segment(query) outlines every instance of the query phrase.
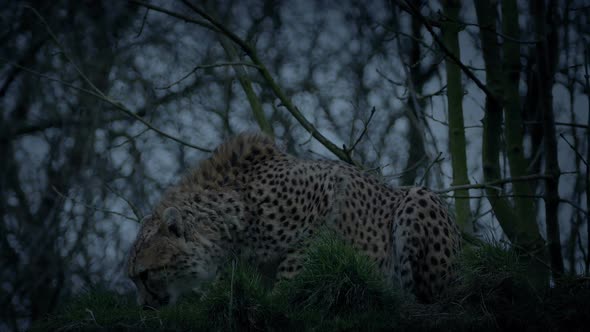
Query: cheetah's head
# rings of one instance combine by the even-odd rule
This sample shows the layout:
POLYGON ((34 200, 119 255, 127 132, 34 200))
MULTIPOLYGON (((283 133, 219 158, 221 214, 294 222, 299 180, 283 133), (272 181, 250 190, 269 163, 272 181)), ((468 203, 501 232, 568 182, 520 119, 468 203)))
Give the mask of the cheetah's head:
POLYGON ((182 294, 197 290, 205 283, 212 281, 216 276, 220 266, 227 253, 227 244, 231 242, 230 230, 224 216, 211 209, 194 209, 182 210, 175 207, 167 207, 161 212, 144 218, 141 228, 129 255, 128 266, 128 275, 137 286, 138 304, 149 307, 157 307, 168 304, 173 304, 182 294))

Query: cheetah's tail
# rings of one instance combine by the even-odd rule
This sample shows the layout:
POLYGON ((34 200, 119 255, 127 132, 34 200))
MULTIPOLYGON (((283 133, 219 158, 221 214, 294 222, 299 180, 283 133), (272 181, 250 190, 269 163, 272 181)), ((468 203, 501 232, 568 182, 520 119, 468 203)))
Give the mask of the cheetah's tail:
POLYGON ((419 253, 423 252, 420 241, 419 241, 414 237, 400 236, 403 232, 398 226, 398 230, 394 231, 394 239, 396 239, 396 253, 395 262, 397 269, 396 275, 400 286, 404 289, 412 292, 420 302, 428 302, 431 295, 428 289, 423 287, 422 276, 422 272, 420 268, 420 263, 418 258, 419 253), (400 234, 395 234, 397 232, 400 234))

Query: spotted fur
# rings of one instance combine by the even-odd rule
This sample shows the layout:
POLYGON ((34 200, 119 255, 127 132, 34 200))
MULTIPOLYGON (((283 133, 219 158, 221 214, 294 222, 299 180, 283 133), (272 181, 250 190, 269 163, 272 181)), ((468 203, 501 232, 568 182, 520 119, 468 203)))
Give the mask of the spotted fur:
POLYGON ((251 134, 242 134, 222 145, 206 160, 165 193, 161 201, 144 221, 131 251, 128 264, 128 274, 137 286, 139 302, 146 305, 157 306, 175 301, 181 294, 197 288, 216 277, 232 254, 244 255, 255 264, 277 263, 276 278, 292 278, 302 269, 302 254, 310 238, 322 227, 332 229, 348 243, 367 256, 388 279, 415 293, 419 298, 429 302, 448 285, 452 274, 452 264, 460 245, 459 231, 449 216, 446 206, 436 195, 424 188, 392 189, 352 166, 338 162, 299 159, 284 153, 266 136, 251 134))

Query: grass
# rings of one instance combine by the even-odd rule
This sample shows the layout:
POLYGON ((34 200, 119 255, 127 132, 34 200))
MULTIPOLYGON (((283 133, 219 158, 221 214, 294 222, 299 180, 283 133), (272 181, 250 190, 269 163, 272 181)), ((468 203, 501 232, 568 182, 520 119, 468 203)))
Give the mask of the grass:
POLYGON ((132 296, 124 296, 100 289, 90 290, 75 298, 45 319, 34 323, 32 331, 58 330, 65 331, 155 331, 252 331, 354 331, 358 330, 379 331, 447 331, 487 331, 515 329, 523 331, 554 330, 583 331, 590 323, 590 281, 583 278, 561 279, 556 287, 539 290, 531 286, 526 276, 526 267, 515 252, 490 245, 466 248, 458 262, 459 276, 453 287, 436 304, 419 304, 409 295, 387 284, 368 260, 330 234, 325 233, 319 235, 308 251, 302 272, 292 280, 279 282, 271 289, 264 285, 257 271, 246 265, 235 263, 228 267, 224 277, 214 283, 203 298, 189 297, 182 299, 180 303, 157 310, 143 310, 136 305, 132 296))
POLYGON ((282 300, 282 307, 287 316, 293 320, 301 323, 304 330, 316 329, 320 331, 369 329, 373 330, 394 326, 403 301, 411 299, 392 287, 388 287, 386 283, 370 261, 329 233, 321 233, 308 250, 306 260, 302 271, 296 278, 278 283, 274 291, 275 295, 282 300))

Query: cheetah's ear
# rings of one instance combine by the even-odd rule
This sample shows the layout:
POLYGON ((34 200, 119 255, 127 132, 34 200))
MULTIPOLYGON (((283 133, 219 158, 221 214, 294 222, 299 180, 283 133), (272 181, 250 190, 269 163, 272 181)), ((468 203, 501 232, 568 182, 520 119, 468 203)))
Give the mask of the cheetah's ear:
POLYGON ((179 210, 175 207, 168 207, 163 211, 162 218, 166 224, 169 232, 177 237, 183 237, 184 231, 181 218, 181 214, 179 210))

